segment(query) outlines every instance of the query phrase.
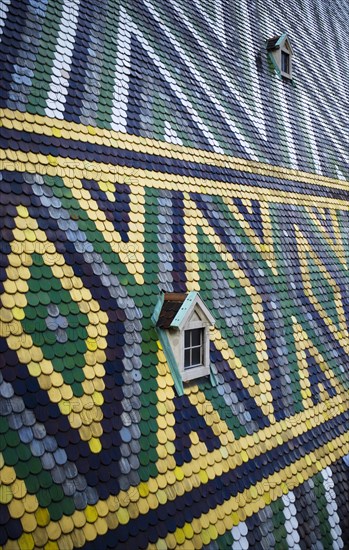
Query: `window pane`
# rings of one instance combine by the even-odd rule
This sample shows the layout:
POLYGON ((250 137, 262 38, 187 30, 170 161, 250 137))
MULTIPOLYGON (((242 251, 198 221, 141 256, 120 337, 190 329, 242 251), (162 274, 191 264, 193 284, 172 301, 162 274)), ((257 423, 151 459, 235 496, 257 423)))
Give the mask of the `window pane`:
POLYGON ((281 53, 281 58, 282 72, 289 74, 289 59, 290 58, 289 54, 283 51, 281 53))
POLYGON ((197 365, 201 364, 201 355, 202 348, 200 347, 194 347, 196 348, 192 348, 192 365, 197 365))
POLYGON ((201 341, 202 329, 195 329, 191 331, 192 335, 192 346, 197 346, 201 344, 201 341))
POLYGON ((204 331, 203 327, 198 329, 188 330, 184 332, 184 368, 186 369, 203 365, 204 357, 203 351, 204 347, 204 331))

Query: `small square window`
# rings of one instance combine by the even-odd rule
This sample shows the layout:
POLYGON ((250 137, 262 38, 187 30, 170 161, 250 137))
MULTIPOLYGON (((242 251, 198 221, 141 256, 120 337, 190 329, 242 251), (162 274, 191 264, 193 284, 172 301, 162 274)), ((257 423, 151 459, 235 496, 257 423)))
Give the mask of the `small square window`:
POLYGON ((184 368, 187 369, 200 366, 204 364, 204 328, 197 328, 199 329, 186 330, 184 334, 184 368))

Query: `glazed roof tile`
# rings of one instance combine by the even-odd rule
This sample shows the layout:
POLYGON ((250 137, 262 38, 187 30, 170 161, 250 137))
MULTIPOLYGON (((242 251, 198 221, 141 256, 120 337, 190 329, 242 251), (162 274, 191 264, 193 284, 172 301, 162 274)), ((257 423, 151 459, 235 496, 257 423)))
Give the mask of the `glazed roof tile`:
POLYGON ((305 2, 273 0, 200 2, 196 0, 64 1, 4 0, 0 15, 1 43, 0 234, 0 545, 5 549, 63 548, 106 549, 227 549, 346 548, 349 538, 348 261, 348 59, 346 45, 349 11, 346 0, 305 2), (197 292, 216 323, 210 330, 210 376, 179 385, 153 320, 159 312, 158 327, 169 328, 189 294, 197 292), (267 49, 275 46, 284 31, 296 47, 292 82, 282 81, 270 64, 267 49), (165 293, 161 312, 157 311, 159 293, 165 293))

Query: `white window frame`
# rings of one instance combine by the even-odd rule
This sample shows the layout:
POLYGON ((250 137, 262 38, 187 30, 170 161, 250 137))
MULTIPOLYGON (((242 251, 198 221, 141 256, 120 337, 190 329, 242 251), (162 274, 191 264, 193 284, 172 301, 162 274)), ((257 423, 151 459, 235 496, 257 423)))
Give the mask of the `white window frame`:
POLYGON ((181 331, 180 340, 180 354, 179 368, 183 382, 210 375, 209 356, 209 327, 203 322, 197 321, 193 321, 188 323, 181 331), (203 350, 203 364, 193 367, 185 367, 185 332, 196 329, 203 329, 203 340, 202 344, 203 350))
POLYGON ((287 39, 280 48, 280 72, 283 77, 290 79, 292 79, 292 52, 290 49, 286 48, 285 44, 287 43, 287 39), (283 71, 283 60, 282 62, 283 53, 287 55, 288 57, 289 71, 287 72, 283 71))

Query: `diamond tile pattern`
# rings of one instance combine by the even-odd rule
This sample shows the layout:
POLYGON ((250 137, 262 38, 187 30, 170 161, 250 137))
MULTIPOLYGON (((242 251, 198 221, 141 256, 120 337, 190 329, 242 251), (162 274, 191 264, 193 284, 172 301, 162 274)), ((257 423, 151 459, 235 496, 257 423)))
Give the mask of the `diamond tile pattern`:
POLYGON ((0 546, 5 549, 158 549, 349 549, 349 313, 348 76, 347 36, 349 9, 346 0, 287 1, 161 0, 3 0, 0 15, 1 116, 0 255, 0 546), (197 290, 217 322, 210 332, 211 376, 184 385, 184 395, 179 395, 152 317, 160 292, 185 294, 197 290), (293 81, 280 80, 269 60, 265 40, 286 31, 294 48, 293 81))

